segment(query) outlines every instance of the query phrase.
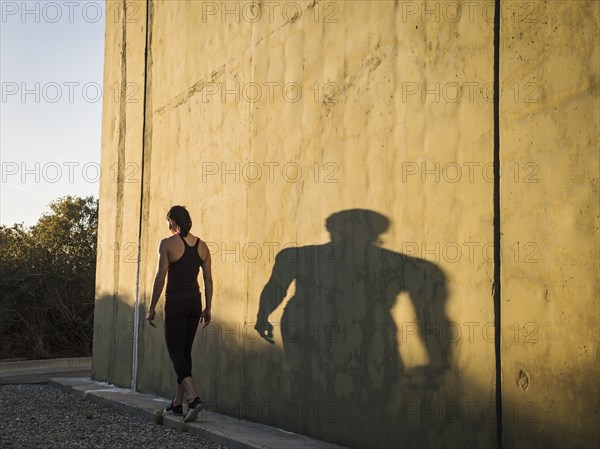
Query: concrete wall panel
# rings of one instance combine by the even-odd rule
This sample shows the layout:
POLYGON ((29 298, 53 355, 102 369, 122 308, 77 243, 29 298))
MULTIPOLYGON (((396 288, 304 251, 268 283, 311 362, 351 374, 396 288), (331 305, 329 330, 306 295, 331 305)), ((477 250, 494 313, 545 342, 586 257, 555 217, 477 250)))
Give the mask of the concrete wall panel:
POLYGON ((136 2, 137 9, 123 2, 123 9, 110 15, 106 23, 105 61, 102 148, 101 168, 99 233, 96 293, 94 356, 92 369, 94 379, 107 380, 121 386, 131 386, 132 345, 135 337, 133 310, 136 296, 142 168, 141 162, 144 115, 144 53, 146 36, 145 23, 145 2, 136 2))
POLYGON ((502 34, 502 78, 504 98, 501 102, 501 153, 503 174, 501 183, 502 219, 502 342, 504 423, 506 447, 591 447, 598 444, 598 337, 599 323, 598 220, 599 126, 598 73, 600 65, 600 48, 598 42, 600 8, 597 2, 551 2, 530 2, 527 8, 510 1, 503 11, 502 34))

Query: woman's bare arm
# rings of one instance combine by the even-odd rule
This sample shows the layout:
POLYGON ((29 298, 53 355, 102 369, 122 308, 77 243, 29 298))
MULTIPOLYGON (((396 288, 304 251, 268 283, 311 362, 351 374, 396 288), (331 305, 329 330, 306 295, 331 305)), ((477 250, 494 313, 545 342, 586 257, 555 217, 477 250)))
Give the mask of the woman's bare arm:
POLYGON ((205 309, 202 313, 202 317, 204 321, 204 326, 208 325, 211 320, 211 311, 213 291, 213 283, 211 265, 211 257, 210 252, 207 245, 203 242, 202 242, 205 258, 203 259, 202 270, 205 289, 205 293, 206 301, 205 309))
POLYGON ((159 255, 157 269, 153 286, 151 303, 148 311, 154 311, 163 289, 165 282, 166 275, 168 271, 169 264, 167 250, 167 242, 164 238, 159 245, 158 251, 159 255))

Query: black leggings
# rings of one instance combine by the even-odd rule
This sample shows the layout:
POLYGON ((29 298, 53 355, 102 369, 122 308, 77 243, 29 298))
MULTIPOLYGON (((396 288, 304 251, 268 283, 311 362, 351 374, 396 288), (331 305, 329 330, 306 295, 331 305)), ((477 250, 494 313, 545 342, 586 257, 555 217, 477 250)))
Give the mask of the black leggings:
POLYGON ((177 377, 177 383, 181 384, 184 378, 191 376, 192 363, 191 352, 192 346, 200 320, 202 308, 201 297, 198 295, 193 297, 188 297, 180 299, 169 299, 165 301, 164 312, 164 329, 166 345, 177 377))

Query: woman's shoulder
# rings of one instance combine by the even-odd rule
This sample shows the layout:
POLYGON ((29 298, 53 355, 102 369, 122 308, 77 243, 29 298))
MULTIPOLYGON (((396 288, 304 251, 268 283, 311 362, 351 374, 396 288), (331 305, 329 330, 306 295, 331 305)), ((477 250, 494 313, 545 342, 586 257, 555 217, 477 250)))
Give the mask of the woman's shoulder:
POLYGON ((197 238, 198 252, 203 262, 206 260, 210 253, 207 243, 201 238, 198 236, 194 236, 197 238))
POLYGON ((186 238, 197 239, 197 243, 199 242, 200 244, 204 243, 202 239, 198 236, 189 232, 186 238))
POLYGON ((166 237, 161 240, 160 245, 166 248, 171 249, 176 248, 178 247, 181 240, 181 239, 177 234, 173 234, 172 236, 166 237))
POLYGON ((191 246, 201 245, 202 241, 199 236, 195 235, 190 232, 189 231, 185 239, 185 240, 189 242, 190 240, 194 243, 192 244, 189 245, 191 246))

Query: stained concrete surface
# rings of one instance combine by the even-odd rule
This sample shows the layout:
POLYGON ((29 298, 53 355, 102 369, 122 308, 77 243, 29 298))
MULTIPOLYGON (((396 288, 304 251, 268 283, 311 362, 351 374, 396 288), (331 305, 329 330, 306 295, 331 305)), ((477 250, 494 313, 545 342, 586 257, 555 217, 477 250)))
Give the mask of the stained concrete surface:
MULTIPOLYGON (((343 447, 259 424, 241 420, 203 410, 200 414, 197 421, 186 423, 187 431, 198 434, 223 445, 226 449, 344 449, 343 447)), ((113 385, 83 377, 55 378, 49 379, 49 385, 78 395, 92 401, 107 405, 119 410, 145 417, 150 420, 156 421, 156 413, 168 405, 169 400, 154 395, 137 393, 129 389, 120 388, 113 385)), ((168 427, 181 429, 182 418, 164 414, 162 424, 168 427)))
POLYGON ((83 377, 91 375, 91 358, 64 358, 57 359, 5 362, 0 362, 0 384, 46 383, 50 377, 83 377))

